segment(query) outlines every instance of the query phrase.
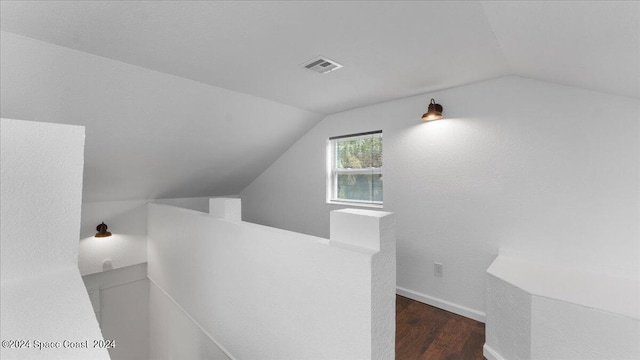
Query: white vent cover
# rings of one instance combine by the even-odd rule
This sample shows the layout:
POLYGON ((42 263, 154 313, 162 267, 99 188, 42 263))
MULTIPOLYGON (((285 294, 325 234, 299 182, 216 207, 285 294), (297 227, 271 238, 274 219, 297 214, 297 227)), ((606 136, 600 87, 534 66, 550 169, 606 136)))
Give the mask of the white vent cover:
POLYGON ((301 65, 303 67, 307 69, 318 73, 323 74, 339 69, 344 66, 334 61, 322 56, 313 59, 301 65))

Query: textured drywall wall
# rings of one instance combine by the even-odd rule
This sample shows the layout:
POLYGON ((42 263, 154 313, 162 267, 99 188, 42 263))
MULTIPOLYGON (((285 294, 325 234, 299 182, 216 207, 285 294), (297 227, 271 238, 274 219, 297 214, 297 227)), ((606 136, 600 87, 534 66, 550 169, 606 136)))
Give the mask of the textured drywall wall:
MULTIPOLYGON (((102 333, 105 339, 114 340, 117 346, 109 350, 109 354, 112 360, 140 360, 157 359, 149 357, 150 345, 149 289, 150 283, 146 276, 146 263, 83 276, 82 278, 96 312, 102 333)), ((160 344, 153 344, 160 347, 160 344)))
POLYGON ((552 264, 541 262, 537 262, 522 258, 511 252, 500 249, 500 255, 492 263, 486 273, 514 285, 528 293, 607 312, 640 320, 640 279, 628 279, 596 272, 588 271, 584 269, 567 267, 562 264, 552 264))
POLYGON ((1 359, 23 360, 21 359, 63 360, 110 359, 106 349, 98 347, 103 338, 86 291, 77 268, 72 268, 52 270, 48 273, 29 278, 1 283, 0 310, 2 320, 0 324, 0 335, 3 340, 21 340, 30 341, 19 348, 3 346, 0 352, 1 359))
MULTIPOLYGON (((163 291, 231 356, 240 359, 392 359, 394 352, 393 340, 395 315, 394 300, 395 276, 392 253, 380 256, 386 263, 372 263, 377 250, 357 245, 364 241, 349 241, 350 237, 377 234, 386 245, 376 245, 383 251, 392 251, 395 232, 390 214, 373 215, 366 221, 341 221, 337 233, 343 234, 330 241, 324 239, 243 222, 221 220, 211 215, 164 205, 149 204, 149 255, 148 277, 163 291), (385 295, 373 295, 372 291, 382 290, 385 295), (357 225, 367 225, 367 230, 357 225)), ((344 219, 368 215, 345 212, 335 215, 344 219)))
POLYGON ((493 276, 488 276, 487 281, 487 298, 485 347, 489 346, 492 351, 507 359, 528 359, 531 352, 530 344, 531 334, 531 298, 529 294, 513 285, 493 276))
POLYGON ((384 210, 394 212, 397 220, 398 286, 408 296, 481 320, 485 310, 484 273, 502 246, 560 263, 633 278, 640 272, 640 198, 638 182, 640 171, 640 100, 515 77, 498 79, 389 102, 332 115, 326 118, 304 136, 241 193, 244 220, 319 236, 327 236, 329 232, 329 211, 340 207, 326 204, 326 142, 329 137, 371 130, 383 130, 384 152, 384 210), (445 120, 424 123, 419 119, 431 97, 444 106, 445 120), (444 264, 443 278, 433 276, 433 262, 444 264))
MULTIPOLYGON (((373 255, 371 276, 372 286, 371 312, 372 322, 372 353, 375 359, 395 359, 395 333, 396 323, 395 318, 396 290, 396 260, 395 217, 386 212, 379 211, 379 220, 372 217, 354 216, 348 216, 349 219, 356 218, 374 219, 371 224, 366 225, 367 229, 375 228, 377 233, 372 234, 374 238, 380 239, 377 253, 373 255)), ((352 220, 348 222, 344 232, 351 232, 355 227, 352 220)), ((337 219, 333 214, 338 214, 342 211, 355 213, 351 209, 332 211, 332 222, 337 219)), ((359 229, 365 229, 362 225, 359 229)), ((360 214, 356 211, 355 216, 360 214)))
POLYGON ((1 322, 0 333, 3 343, 0 355, 4 359, 109 359, 107 351, 102 348, 94 348, 94 342, 103 339, 77 267, 78 240, 80 224, 84 136, 84 127, 0 119, 1 145, 1 202, 0 233, 1 279, 0 304, 1 322), (5 346, 4 340, 25 340, 21 348, 5 346), (44 343, 54 348, 38 349, 44 343))
POLYGON ((484 356, 497 359, 636 359, 640 357, 640 281, 605 275, 564 266, 533 262, 510 255, 499 255, 488 269, 487 294, 487 330, 484 356))
POLYGON ((1 273, 3 282, 41 275, 55 269, 73 266, 77 263, 78 249, 77 241, 80 230, 80 206, 81 202, 84 132, 82 127, 2 119, 2 229, 1 273))
POLYGON ((532 302, 531 359, 579 359, 583 360, 640 359, 640 320, 596 309, 580 306, 540 296, 532 296, 532 302))

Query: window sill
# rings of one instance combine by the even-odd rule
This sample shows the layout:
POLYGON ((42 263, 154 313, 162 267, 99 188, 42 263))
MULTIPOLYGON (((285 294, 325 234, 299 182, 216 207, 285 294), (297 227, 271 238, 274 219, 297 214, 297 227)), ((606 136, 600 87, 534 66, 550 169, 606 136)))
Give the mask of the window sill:
POLYGON ((358 207, 370 208, 381 209, 383 208, 383 204, 364 203, 360 202, 339 201, 333 200, 327 200, 326 204, 329 205, 343 206, 358 207))

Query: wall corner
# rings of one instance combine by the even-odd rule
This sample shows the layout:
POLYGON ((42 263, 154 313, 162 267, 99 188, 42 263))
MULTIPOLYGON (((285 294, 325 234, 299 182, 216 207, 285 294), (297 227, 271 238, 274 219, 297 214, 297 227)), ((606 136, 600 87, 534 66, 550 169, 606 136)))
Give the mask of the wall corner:
POLYGON ((241 199, 235 198, 211 198, 209 201, 209 214, 213 217, 228 221, 235 222, 242 222, 242 214, 241 199))

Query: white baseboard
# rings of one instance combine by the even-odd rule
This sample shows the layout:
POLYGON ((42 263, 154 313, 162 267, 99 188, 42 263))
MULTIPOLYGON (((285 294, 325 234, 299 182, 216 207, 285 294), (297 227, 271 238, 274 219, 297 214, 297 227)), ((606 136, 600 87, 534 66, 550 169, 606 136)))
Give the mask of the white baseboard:
POLYGON ((397 287, 396 292, 399 295, 424 303, 462 316, 481 322, 485 323, 486 314, 482 312, 460 305, 441 299, 400 287, 397 287))
POLYGON ((483 356, 488 360, 505 360, 502 356, 488 345, 485 343, 483 347, 483 356))

